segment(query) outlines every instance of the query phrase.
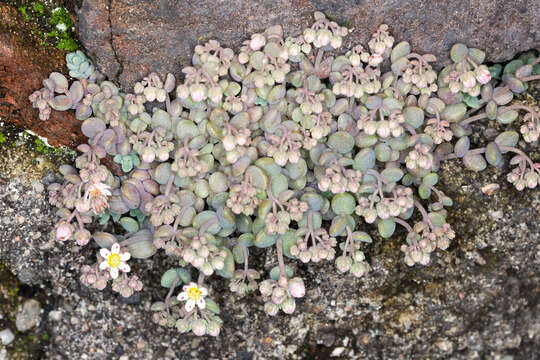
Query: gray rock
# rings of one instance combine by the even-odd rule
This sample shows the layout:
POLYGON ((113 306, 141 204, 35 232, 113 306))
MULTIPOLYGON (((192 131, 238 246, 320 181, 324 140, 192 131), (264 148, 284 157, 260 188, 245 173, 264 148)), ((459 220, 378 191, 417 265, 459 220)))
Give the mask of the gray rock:
POLYGON ((54 311, 50 311, 48 317, 49 315, 49 319, 53 321, 60 321, 62 318, 62 312, 58 310, 52 310, 54 311))
POLYGON ((415 51, 437 55, 439 65, 449 63, 449 49, 455 42, 463 42, 470 46, 486 49, 489 61, 500 61, 509 59, 519 52, 540 46, 540 2, 524 0, 480 0, 473 2, 467 0, 445 1, 417 0, 383 1, 329 0, 224 0, 217 2, 213 0, 181 1, 151 0, 112 1, 106 0, 84 0, 79 12, 79 34, 81 42, 100 70, 112 79, 118 80, 123 87, 130 87, 150 71, 161 73, 173 72, 178 76, 182 67, 188 65, 195 44, 215 38, 228 47, 238 47, 251 33, 263 30, 270 25, 282 24, 286 34, 298 35, 304 27, 312 22, 312 13, 317 10, 325 12, 329 17, 356 30, 348 37, 355 43, 364 44, 381 23, 387 23, 397 40, 408 40, 415 51))
POLYGON ((22 309, 16 316, 16 326, 17 330, 23 332, 29 330, 35 326, 39 324, 40 320, 41 304, 36 300, 30 299, 23 304, 22 309))
POLYGON ((7 328, 1 331, 0 332, 0 343, 2 343, 4 345, 8 345, 15 339, 15 335, 13 333, 10 329, 7 328))

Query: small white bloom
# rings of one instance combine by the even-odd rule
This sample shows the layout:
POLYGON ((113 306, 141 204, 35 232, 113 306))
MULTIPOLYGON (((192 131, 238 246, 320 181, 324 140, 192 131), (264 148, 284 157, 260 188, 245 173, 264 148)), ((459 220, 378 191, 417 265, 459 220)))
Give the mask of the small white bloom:
POLYGON ((183 291, 176 297, 180 301, 186 301, 185 307, 186 311, 191 312, 194 308, 196 304, 200 309, 204 309, 206 305, 204 298, 208 295, 208 291, 204 286, 200 286, 193 282, 191 282, 183 287, 183 291))
POLYGON ((87 189, 84 195, 81 199, 80 203, 81 209, 77 209, 81 212, 87 211, 91 208, 95 214, 99 214, 103 212, 109 208, 108 197, 111 196, 110 186, 106 184, 98 182, 90 185, 87 189))
POLYGON ((102 183, 95 183, 91 185, 90 186, 88 190, 89 194, 93 197, 100 196, 111 196, 110 187, 109 185, 102 183))
POLYGON ((99 266, 100 270, 109 269, 111 277, 115 279, 119 276, 119 271, 126 272, 130 272, 130 266, 126 262, 131 258, 130 253, 126 251, 120 252, 120 245, 116 243, 112 245, 110 252, 107 248, 100 249, 100 254, 105 260, 101 262, 99 266))
POLYGON ((62 23, 58 23, 56 26, 57 30, 62 31, 60 32, 64 32, 68 29, 67 28, 66 24, 62 23))

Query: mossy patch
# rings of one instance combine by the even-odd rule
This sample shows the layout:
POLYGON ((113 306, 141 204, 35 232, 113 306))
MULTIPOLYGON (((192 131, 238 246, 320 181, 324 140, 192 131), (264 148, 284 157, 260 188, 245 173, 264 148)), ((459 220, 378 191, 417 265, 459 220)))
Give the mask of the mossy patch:
POLYGON ((32 34, 40 37, 42 46, 53 46, 60 50, 71 52, 79 49, 79 42, 77 36, 73 19, 68 9, 62 6, 59 0, 47 1, 48 2, 24 0, 9 0, 8 4, 16 7, 25 22, 34 25, 37 29, 32 30, 32 34))

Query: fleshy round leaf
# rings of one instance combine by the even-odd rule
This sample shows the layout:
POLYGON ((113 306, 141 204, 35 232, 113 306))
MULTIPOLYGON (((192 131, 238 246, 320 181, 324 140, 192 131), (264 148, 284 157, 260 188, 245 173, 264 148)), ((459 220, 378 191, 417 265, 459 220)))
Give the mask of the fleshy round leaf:
POLYGON ((231 252, 227 247, 220 248, 226 252, 226 256, 224 261, 224 265, 223 269, 219 270, 216 271, 217 274, 224 278, 230 279, 233 275, 235 270, 234 259, 232 252, 231 252))
POLYGON ((139 230, 139 226, 138 222, 134 219, 130 217, 121 217, 119 221, 120 225, 128 232, 133 233, 138 231, 139 230))
POLYGON ((394 218, 388 218, 386 219, 380 219, 377 224, 379 234, 384 238, 389 238, 394 233, 396 225, 394 220, 392 219, 394 218))
POLYGON ((463 157, 463 161, 466 167, 471 170, 479 172, 480 171, 484 170, 487 166, 487 164, 483 156, 479 154, 468 154, 463 157))
POLYGON ((495 142, 499 147, 502 146, 512 147, 516 146, 519 140, 519 135, 517 132, 513 131, 506 131, 501 133, 495 138, 495 142))
POLYGON ((356 205, 356 201, 353 195, 349 193, 343 193, 339 194, 335 194, 332 200, 331 204, 333 212, 339 215, 349 215, 353 213, 356 205))
POLYGON ((502 154, 496 142, 491 142, 487 144, 486 150, 485 157, 488 163, 493 166, 499 166, 502 162, 503 161, 502 154))

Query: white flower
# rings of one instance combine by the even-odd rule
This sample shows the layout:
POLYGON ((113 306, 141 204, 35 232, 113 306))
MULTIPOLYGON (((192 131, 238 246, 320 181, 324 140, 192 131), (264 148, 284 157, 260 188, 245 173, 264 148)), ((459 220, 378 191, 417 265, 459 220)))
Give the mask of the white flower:
POLYGON ((88 191, 92 197, 101 196, 111 196, 110 187, 109 185, 102 183, 93 183, 88 189, 88 191))
POLYGON ((105 260, 101 262, 99 266, 100 270, 109 269, 111 277, 115 279, 119 276, 119 271, 126 272, 130 272, 130 266, 126 263, 131 257, 129 252, 125 251, 120 254, 120 244, 116 243, 112 245, 112 246, 110 251, 104 248, 100 249, 100 254, 105 260))
POLYGON ((77 209, 81 212, 86 212, 91 208, 95 214, 99 214, 103 212, 109 208, 108 199, 107 197, 111 196, 110 186, 103 183, 99 182, 90 185, 87 189, 84 195, 78 205, 77 209))
POLYGON ((56 27, 59 31, 64 32, 68 29, 67 28, 66 24, 62 23, 58 23, 56 26, 56 27))
POLYGON ((183 291, 176 297, 180 301, 186 301, 185 307, 186 311, 191 312, 194 308, 196 304, 200 309, 205 309, 206 303, 204 297, 208 295, 208 291, 204 286, 200 286, 193 282, 191 282, 183 287, 183 291))

